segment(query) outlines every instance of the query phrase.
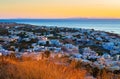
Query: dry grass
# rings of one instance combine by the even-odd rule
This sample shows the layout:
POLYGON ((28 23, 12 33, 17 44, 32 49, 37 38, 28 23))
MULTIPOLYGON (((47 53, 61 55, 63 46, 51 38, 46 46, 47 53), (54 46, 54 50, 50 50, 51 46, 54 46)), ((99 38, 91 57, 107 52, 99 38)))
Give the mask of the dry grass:
POLYGON ((73 60, 72 61, 65 57, 66 58, 61 58, 49 59, 41 60, 37 61, 29 57, 23 57, 22 59, 18 59, 13 56, 12 55, 12 59, 10 55, 10 57, 0 57, 0 79, 93 79, 92 76, 96 77, 96 79, 120 79, 120 75, 118 74, 114 74, 110 72, 105 69, 100 70, 95 68, 90 67, 90 66, 80 62, 73 60))
POLYGON ((85 70, 75 69, 77 68, 75 68, 73 63, 67 66, 65 65, 60 64, 56 64, 53 62, 48 60, 44 60, 36 61, 32 60, 26 61, 27 60, 22 61, 18 61, 8 58, 3 59, 5 60, 0 60, 0 79, 84 79, 86 72, 85 70))

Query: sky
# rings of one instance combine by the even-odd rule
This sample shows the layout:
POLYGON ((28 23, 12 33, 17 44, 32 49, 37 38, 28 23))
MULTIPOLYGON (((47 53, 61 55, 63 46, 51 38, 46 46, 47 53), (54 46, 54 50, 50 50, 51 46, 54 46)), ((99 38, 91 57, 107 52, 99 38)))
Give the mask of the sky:
POLYGON ((120 18, 120 0, 0 0, 0 18, 120 18))

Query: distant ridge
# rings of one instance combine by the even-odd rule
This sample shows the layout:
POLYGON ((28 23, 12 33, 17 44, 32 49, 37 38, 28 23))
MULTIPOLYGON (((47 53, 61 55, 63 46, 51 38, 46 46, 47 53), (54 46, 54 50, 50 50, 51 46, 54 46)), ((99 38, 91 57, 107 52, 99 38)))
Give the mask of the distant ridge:
POLYGON ((55 18, 57 19, 53 18, 55 19, 50 18, 46 19, 42 18, 41 19, 35 18, 15 18, 13 19, 0 19, 0 22, 97 22, 95 21, 100 22, 105 22, 116 23, 120 22, 120 19, 114 19, 110 18, 112 19, 104 18, 55 18))
POLYGON ((0 18, 0 20, 120 20, 120 18, 76 18, 72 17, 74 18, 0 18))

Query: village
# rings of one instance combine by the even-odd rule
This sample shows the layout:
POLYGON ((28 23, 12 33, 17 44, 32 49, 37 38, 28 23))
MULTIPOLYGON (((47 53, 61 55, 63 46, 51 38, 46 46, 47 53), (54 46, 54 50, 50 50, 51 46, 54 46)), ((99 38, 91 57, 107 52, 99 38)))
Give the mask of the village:
POLYGON ((77 61, 81 61, 85 63, 89 63, 90 65, 94 67, 98 67, 99 69, 106 68, 112 71, 116 70, 120 71, 120 36, 115 34, 116 35, 107 32, 101 31, 97 31, 93 29, 88 29, 74 28, 70 28, 62 27, 62 28, 54 26, 49 27, 45 26, 37 26, 26 24, 8 23, 0 23, 0 56, 9 54, 14 53, 18 58, 24 55, 25 56, 35 55, 35 59, 39 60, 43 59, 42 54, 43 52, 48 51, 52 52, 50 55, 51 58, 53 58, 57 55, 58 57, 67 56, 72 60, 73 59, 77 61))

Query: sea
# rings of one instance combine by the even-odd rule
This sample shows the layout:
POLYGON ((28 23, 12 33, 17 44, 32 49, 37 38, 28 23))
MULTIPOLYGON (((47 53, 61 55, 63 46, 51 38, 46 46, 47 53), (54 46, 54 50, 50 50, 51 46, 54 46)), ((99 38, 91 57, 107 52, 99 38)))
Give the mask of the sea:
POLYGON ((40 26, 45 26, 50 27, 54 26, 61 27, 78 28, 89 29, 94 29, 96 30, 109 32, 119 34, 120 36, 120 19, 0 19, 0 22, 13 22, 25 24, 30 24, 40 26))

